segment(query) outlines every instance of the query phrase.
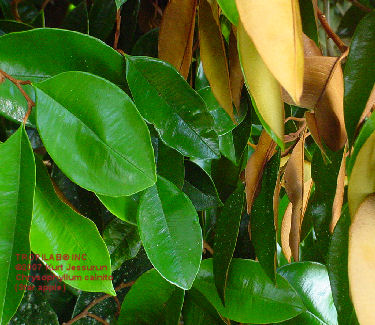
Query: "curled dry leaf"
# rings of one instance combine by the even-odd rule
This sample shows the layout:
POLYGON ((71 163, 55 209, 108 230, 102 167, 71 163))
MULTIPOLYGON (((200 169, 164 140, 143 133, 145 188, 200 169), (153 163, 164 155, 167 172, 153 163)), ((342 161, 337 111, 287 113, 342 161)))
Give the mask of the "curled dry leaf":
POLYGON ((266 1, 252 0, 236 0, 240 20, 243 25, 246 32, 250 37, 263 60, 273 75, 292 97, 295 102, 298 102, 302 94, 303 86, 304 57, 303 52, 302 27, 298 0, 270 0, 266 1))
POLYGON ((321 51, 314 41, 304 34, 303 35, 303 41, 304 55, 306 59, 306 57, 317 56, 322 56, 322 52, 321 51))
POLYGON ((262 58, 257 51, 253 43, 247 34, 241 22, 239 22, 237 33, 238 50, 245 82, 248 89, 255 102, 262 123, 270 134, 274 133, 277 138, 273 138, 281 145, 283 144, 284 132, 284 109, 279 84, 265 64, 262 58))
POLYGON ((361 325, 371 325, 375 324, 374 302, 375 300, 375 214, 375 196, 374 194, 367 197, 359 207, 354 219, 350 227, 349 238, 349 246, 348 267, 349 283, 351 296, 358 320, 361 325))
POLYGON ((171 0, 164 11, 159 36, 158 50, 159 58, 172 64, 185 79, 188 77, 190 66, 192 59, 192 46, 194 33, 195 17, 197 2, 197 0, 171 0))
POLYGON ((232 95, 233 99, 233 104, 235 105, 237 112, 239 112, 241 95, 242 90, 244 82, 244 78, 242 72, 237 47, 236 31, 232 30, 230 34, 229 41, 229 49, 228 53, 229 59, 229 71, 231 90, 232 95))
POLYGON ((285 189, 289 199, 292 204, 291 226, 289 240, 292 255, 295 261, 298 261, 299 257, 299 250, 300 234, 302 214, 303 210, 304 176, 304 152, 305 134, 304 132, 294 148, 286 167, 284 176, 285 184, 285 189))
POLYGON ((323 154, 324 152, 325 154, 325 150, 323 146, 322 141, 319 134, 315 114, 316 113, 307 111, 305 113, 305 117, 307 125, 308 128, 315 142, 318 146, 323 154))
POLYGON ((259 139, 259 141, 254 153, 251 156, 247 163, 245 171, 245 181, 246 185, 245 190, 246 194, 247 208, 248 213, 250 214, 253 203, 258 186, 262 177, 263 171, 266 164, 269 159, 273 154, 275 150, 276 144, 271 138, 268 133, 263 130, 259 139))
POLYGON ((356 158, 352 171, 349 182, 348 189, 348 197, 349 209, 352 219, 356 214, 356 212, 359 206, 368 195, 375 192, 375 131, 366 141, 361 148, 356 158))
MULTIPOLYGON (((292 203, 289 203, 287 208, 284 214, 281 226, 281 245, 284 255, 289 262, 291 262, 292 253, 291 249, 290 238, 291 227, 292 215, 292 203)), ((308 203, 313 183, 313 181, 310 177, 310 179, 304 183, 304 190, 303 205, 300 224, 302 225, 303 219, 308 203)))
POLYGON ((336 192, 332 208, 332 219, 330 225, 330 231, 332 234, 334 230, 336 225, 340 218, 344 199, 345 177, 347 152, 344 151, 342 160, 337 180, 336 192))
POLYGON ((223 38, 220 27, 215 20, 213 11, 207 0, 201 0, 199 6, 199 31, 200 55, 205 74, 211 86, 212 91, 220 105, 221 105, 232 119, 235 122, 233 111, 231 88, 230 84, 229 73, 223 38))

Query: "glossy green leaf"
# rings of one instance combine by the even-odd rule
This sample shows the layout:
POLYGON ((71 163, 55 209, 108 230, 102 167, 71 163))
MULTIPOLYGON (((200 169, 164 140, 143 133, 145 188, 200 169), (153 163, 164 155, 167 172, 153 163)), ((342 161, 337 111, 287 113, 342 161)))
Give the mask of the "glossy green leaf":
POLYGON ((216 287, 218 291, 220 298, 225 306, 225 293, 229 268, 232 259, 236 244, 239 231, 240 222, 244 206, 245 193, 244 192, 244 186, 241 184, 238 188, 226 201, 219 214, 216 224, 215 233, 213 263, 213 269, 216 287))
POLYGON ((90 74, 81 72, 67 72, 35 85, 37 89, 37 124, 40 135, 48 152, 62 171, 73 181, 82 187, 100 194, 111 196, 119 196, 130 195, 146 188, 154 184, 156 179, 154 158, 148 128, 130 99, 123 91, 108 81, 90 74), (81 85, 86 85, 83 91, 81 85))
POLYGON ((202 248, 202 234, 197 214, 191 202, 183 192, 170 182, 159 176, 156 185, 146 190, 141 199, 138 211, 138 227, 143 245, 150 260, 154 266, 162 276, 172 283, 184 289, 190 289, 198 271, 201 260, 202 248))
POLYGON ((135 56, 146 56, 158 58, 158 41, 159 29, 155 28, 140 37, 137 41, 132 49, 131 54, 135 56))
POLYGON ((336 191, 337 179, 341 164, 343 151, 333 152, 328 149, 326 149, 327 156, 330 162, 324 160, 320 150, 315 150, 312 161, 311 168, 311 175, 315 185, 315 190, 310 199, 308 204, 304 218, 304 223, 311 222, 313 223, 319 252, 324 261, 327 254, 331 236, 329 228, 332 218, 332 208, 336 191))
POLYGON ((227 133, 232 130, 236 126, 226 111, 220 106, 213 93, 210 87, 206 87, 199 90, 198 93, 202 98, 205 102, 208 109, 214 120, 214 128, 218 135, 222 135, 227 133))
POLYGON ((46 299, 44 294, 43 294, 36 288, 31 291, 26 291, 17 312, 7 325, 16 325, 23 324, 27 325, 38 324, 59 325, 58 317, 55 312, 46 299))
POLYGON ((241 323, 250 323, 261 324, 276 322, 280 322, 295 317, 306 309, 305 308, 302 301, 296 292, 288 283, 285 279, 278 275, 276 277, 276 285, 267 277, 259 263, 252 260, 237 259, 233 259, 229 271, 226 292, 226 305, 223 307, 215 286, 213 272, 212 259, 207 259, 202 262, 200 271, 194 284, 194 288, 200 291, 217 310, 223 316, 241 323))
POLYGON ((89 34, 101 40, 106 41, 112 30, 115 24, 116 18, 116 5, 115 0, 94 0, 91 7, 89 14, 89 34))
POLYGON ((214 122, 203 100, 178 73, 171 65, 162 61, 156 59, 145 57, 136 57, 126 56, 127 60, 127 78, 129 86, 136 104, 143 117, 150 123, 154 124, 157 131, 164 142, 184 155, 205 159, 211 159, 218 158, 219 154, 218 143, 218 137, 214 130, 214 122))
POLYGON ((28 275, 27 268, 30 261, 22 261, 17 257, 23 254, 30 254, 30 246, 29 239, 30 227, 32 216, 35 182, 35 166, 33 152, 24 127, 22 126, 4 143, 0 145, 0 215, 2 220, 0 230, 0 324, 7 324, 10 319, 16 311, 19 304, 25 291, 16 289, 17 285, 26 285, 26 278, 21 278, 28 275), (25 270, 17 270, 16 266, 19 262, 25 265, 25 270))
POLYGON ((314 10, 313 1, 311 1, 299 0, 299 5, 301 14, 302 24, 302 29, 304 33, 318 45, 319 44, 318 33, 318 29, 317 22, 315 17, 314 10))
POLYGON ((114 215, 120 219, 134 225, 138 224, 137 223, 137 211, 139 203, 140 195, 141 194, 137 193, 129 196, 113 197, 101 195, 96 195, 99 199, 108 210, 114 215))
POLYGON ((88 33, 89 24, 88 15, 87 5, 86 1, 82 1, 71 11, 68 13, 63 22, 61 26, 61 28, 70 30, 75 31, 86 34, 88 33))
MULTIPOLYGON (((290 284, 298 293, 307 309, 301 316, 303 318, 310 318, 314 319, 314 316, 320 320, 324 324, 337 325, 337 313, 334 304, 327 270, 325 266, 321 264, 312 262, 299 262, 286 265, 279 269, 278 273, 288 280, 290 284), (303 314, 313 314, 308 316, 303 314)), ((317 324, 313 322, 307 324, 317 324)))
POLYGON ((355 29, 360 21, 366 14, 366 12, 356 6, 351 6, 345 13, 341 20, 339 25, 337 29, 337 34, 342 38, 352 38, 353 35, 355 31, 355 29))
POLYGON ((154 268, 144 274, 138 279, 124 299, 121 309, 121 313, 117 325, 157 325, 161 324, 170 325, 177 325, 179 321, 184 295, 184 291, 167 282, 154 268))
POLYGON ((218 3, 226 17, 228 18, 233 25, 237 25, 239 20, 239 16, 236 5, 235 0, 218 0, 218 3))
MULTIPOLYGON (((15 78, 37 82, 66 71, 86 71, 100 76, 120 86, 125 86, 125 61, 119 53, 95 38, 72 31, 43 28, 17 33, 12 33, 0 37, 0 68, 15 78)), ((14 85, 9 83, 0 85, 0 110, 5 116, 21 122, 27 109, 26 101, 14 85)), ((33 98, 33 89, 29 86, 24 87, 33 98)), ((30 120, 33 121, 33 113, 30 120)))
POLYGON ((184 323, 184 325, 206 325, 208 324, 213 325, 224 325, 226 324, 221 318, 217 311, 199 291, 193 288, 185 294, 184 305, 182 312, 184 323))
POLYGON ((104 292, 113 295, 115 295, 111 280, 107 278, 111 275, 111 266, 108 251, 94 223, 88 219, 78 214, 69 207, 60 201, 55 192, 46 170, 41 161, 37 158, 36 163, 36 187, 33 214, 33 220, 30 235, 31 248, 34 253, 41 256, 45 264, 51 267, 54 273, 61 277, 63 281, 75 288, 88 291, 104 292), (60 260, 56 259, 50 259, 50 256, 56 256, 56 254, 65 254, 69 258, 60 260), (71 256, 79 256, 83 258, 73 260, 71 256))
POLYGON ((344 207, 340 218, 335 228, 331 241, 327 258, 327 266, 333 297, 337 311, 339 324, 345 324, 350 319, 355 317, 355 312, 350 298, 348 272, 348 253, 349 231, 351 220, 348 207, 344 207))
POLYGON ((118 10, 127 0, 115 0, 115 2, 118 10))
POLYGON ((251 240, 254 246, 257 257, 261 266, 272 281, 275 281, 276 273, 276 232, 273 207, 273 198, 280 165, 280 151, 278 151, 267 164, 264 170, 260 192, 254 201, 251 212, 250 221, 251 219, 251 240))
POLYGON ((1 36, 5 34, 16 32, 26 31, 32 29, 33 27, 29 25, 24 23, 11 20, 0 20, 0 36, 1 36))
POLYGON ((356 158, 359 152, 363 145, 369 137, 375 130, 375 113, 372 113, 370 117, 365 123, 362 127, 360 132, 356 139, 355 143, 354 144, 354 148, 348 160, 347 167, 347 173, 349 177, 350 177, 356 158))
POLYGON ((114 219, 107 225, 103 233, 103 239, 107 247, 111 260, 111 264, 112 270, 116 270, 127 260, 135 257, 140 249, 141 245, 137 227, 126 223, 118 219, 114 219))
POLYGON ((185 161, 185 180, 182 191, 190 198, 197 211, 202 211, 211 208, 221 206, 222 204, 217 191, 214 183, 209 175, 201 168, 196 164, 190 161, 185 161))
POLYGON ((371 59, 375 50, 375 13, 374 11, 363 18, 357 27, 353 37, 344 73, 345 87, 344 108, 346 129, 348 134, 349 144, 353 143, 356 128, 375 82, 375 61, 371 59))

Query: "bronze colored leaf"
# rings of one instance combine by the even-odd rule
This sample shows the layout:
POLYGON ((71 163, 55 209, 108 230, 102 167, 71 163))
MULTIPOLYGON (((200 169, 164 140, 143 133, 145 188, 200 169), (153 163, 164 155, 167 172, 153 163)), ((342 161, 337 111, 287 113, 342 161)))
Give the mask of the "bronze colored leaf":
POLYGON ((238 113, 239 112, 241 95, 242 90, 244 82, 244 80, 241 68, 237 46, 236 31, 232 30, 230 34, 229 41, 229 49, 228 53, 229 59, 229 71, 231 90, 233 101, 238 113))
POLYGON ((298 0, 269 0, 265 1, 255 0, 236 0, 238 10, 241 23, 253 42, 257 50, 268 68, 281 85, 290 95, 297 104, 302 94, 303 86, 304 57, 303 52, 302 27, 298 0))
POLYGON ((350 227, 349 236, 349 245, 348 266, 349 284, 351 296, 358 320, 361 325, 371 325, 375 324, 374 302, 375 300, 375 219, 375 195, 371 194, 360 205, 355 215, 355 217, 350 227))
POLYGON ((348 187, 348 197, 349 209, 352 219, 356 214, 357 210, 359 206, 368 195, 375 192, 375 132, 371 134, 371 135, 362 146, 356 158, 351 174, 348 187))
POLYGON ((199 6, 199 13, 198 17, 199 29, 200 54, 204 72, 211 86, 212 91, 220 105, 221 105, 232 119, 235 122, 233 111, 232 98, 228 67, 224 44, 223 38, 220 27, 216 22, 210 5, 207 0, 201 0, 199 6))
POLYGON ((247 204, 247 210, 250 215, 252 206, 260 181, 262 177, 264 168, 267 162, 274 152, 276 144, 271 138, 268 133, 263 130, 260 137, 256 148, 254 153, 250 157, 247 163, 245 171, 245 180, 246 186, 245 188, 247 204))
POLYGON ((305 112, 305 117, 307 125, 308 128, 315 142, 318 146, 323 154, 325 154, 325 151, 323 146, 322 141, 319 134, 316 120, 314 112, 307 112, 309 111, 305 112))
POLYGON ((167 6, 164 12, 159 34, 159 39, 158 48, 159 58, 173 65, 185 79, 188 77, 190 66, 192 59, 192 48, 194 32, 195 18, 197 0, 171 0, 167 6))

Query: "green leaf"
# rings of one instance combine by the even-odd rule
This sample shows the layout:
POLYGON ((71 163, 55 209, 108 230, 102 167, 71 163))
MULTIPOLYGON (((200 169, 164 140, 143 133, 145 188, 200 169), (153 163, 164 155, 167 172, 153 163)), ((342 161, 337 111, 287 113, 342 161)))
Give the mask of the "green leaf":
POLYGON ((375 61, 370 59, 375 51, 375 12, 373 11, 363 18, 357 27, 353 37, 347 62, 345 66, 344 76, 345 86, 344 108, 346 129, 348 134, 349 144, 353 144, 356 128, 371 92, 375 82, 375 61))
POLYGON ((23 324, 27 325, 38 324, 59 325, 58 317, 53 309, 48 302, 43 294, 36 288, 31 291, 26 291, 21 303, 17 311, 17 312, 7 325, 16 325, 23 324))
POLYGON ((111 261, 112 270, 116 270, 127 260, 135 257, 139 251, 141 244, 139 236, 137 227, 128 224, 118 219, 114 219, 107 225, 103 233, 103 239, 106 245, 110 255, 111 261))
POLYGON ((127 0, 115 0, 117 9, 118 11, 120 8, 127 0))
POLYGON ((337 34, 342 38, 352 38, 353 35, 357 26, 362 18, 366 15, 366 14, 367 13, 358 7, 353 5, 346 11, 337 29, 337 34))
POLYGON ((63 278, 64 282, 77 289, 88 291, 98 291, 110 294, 115 295, 111 280, 107 278, 111 275, 110 258, 106 247, 94 223, 88 219, 80 215, 59 200, 54 190, 47 172, 41 161, 37 158, 36 163, 37 178, 33 214, 33 220, 30 235, 31 248, 33 252, 41 256, 45 264, 51 266, 54 273, 63 278), (68 259, 50 259, 51 256, 56 256, 56 254, 67 255, 68 259), (72 259, 72 256, 79 256, 84 258, 78 259, 72 259), (100 275, 103 278, 95 278, 100 275), (85 271, 83 267, 89 268, 85 271), (78 271, 78 266, 82 267, 78 271), (71 266, 75 266, 74 270, 71 266))
POLYGON ((170 182, 159 176, 156 185, 146 190, 141 199, 138 211, 138 226, 141 239, 149 259, 160 274, 172 283, 184 289, 190 289, 198 271, 201 260, 202 248, 202 234, 197 214, 191 202, 183 192, 170 182))
MULTIPOLYGON (((125 86, 125 60, 119 53, 100 41, 92 37, 71 31, 55 29, 43 28, 17 33, 12 33, 0 37, 0 68, 17 79, 28 80, 36 82, 46 79, 65 71, 86 71, 100 76, 120 86, 125 86)), ((26 101, 17 88, 9 82, 6 88, 4 84, 0 86, 0 110, 2 114, 10 118, 21 122, 27 109, 26 101)), ((33 88, 29 86, 25 88, 33 100, 33 88)), ((31 122, 33 122, 34 114, 31 114, 31 122)))
POLYGON ((311 1, 299 0, 299 4, 301 15, 303 32, 319 46, 319 42, 317 24, 314 12, 313 2, 311 1))
POLYGON ((134 225, 138 224, 137 223, 137 213, 139 202, 140 196, 139 192, 130 196, 113 197, 101 195, 97 194, 97 196, 106 208, 114 215, 120 219, 134 225))
POLYGON ((29 25, 24 23, 11 20, 0 20, 0 36, 4 35, 5 34, 16 32, 26 31, 32 29, 33 29, 33 27, 29 25))
POLYGON ((121 309, 121 313, 117 324, 122 325, 157 325, 161 324, 170 325, 177 325, 179 321, 184 295, 184 291, 174 286, 161 277, 159 273, 154 268, 144 274, 138 279, 124 299, 121 309))
POLYGON ((245 195, 244 192, 244 186, 241 184, 237 189, 226 201, 220 212, 216 223, 213 260, 213 269, 216 287, 218 291, 220 298, 225 306, 225 293, 229 268, 235 248, 237 240, 242 212, 243 212, 245 195))
POLYGON ((222 203, 219 197, 218 193, 211 177, 201 168, 196 164, 190 161, 185 161, 185 180, 182 191, 190 198, 197 211, 202 211, 211 208, 215 207, 222 206, 222 203))
POLYGON ((193 288, 186 293, 184 301, 184 306, 182 311, 184 323, 184 325, 208 325, 206 324, 215 325, 224 325, 226 324, 221 318, 217 311, 199 291, 193 288))
POLYGON ((116 19, 116 4, 114 0, 94 0, 89 13, 89 34, 95 37, 104 41, 108 38, 114 26, 116 19))
POLYGON ((259 194, 254 201, 251 213, 251 240, 254 246, 256 254, 260 264, 263 268, 265 272, 273 282, 276 280, 276 232, 273 207, 273 197, 279 170, 280 162, 280 151, 278 151, 267 164, 264 171, 262 179, 261 190, 259 194))
POLYGON ((218 3, 226 17, 229 19, 232 24, 236 26, 237 25, 239 20, 239 16, 236 5, 235 0, 217 0, 218 3))
POLYGON ((0 249, 0 324, 7 324, 10 319, 16 311, 19 304, 23 296, 24 290, 19 288, 16 290, 17 285, 26 285, 26 278, 17 278, 29 275, 28 269, 29 261, 23 261, 18 258, 19 254, 30 255, 30 248, 29 237, 33 205, 35 182, 35 166, 33 152, 25 130, 22 125, 6 142, 0 145, 0 214, 1 218, 0 237, 1 244, 0 249), (26 268, 17 271, 16 265, 20 263, 26 268))
POLYGON ((131 54, 135 56, 146 56, 158 58, 158 42, 159 28, 155 28, 146 33, 139 38, 132 49, 131 54))
POLYGON ((337 310, 339 324, 345 324, 352 317, 356 315, 351 301, 349 289, 348 266, 348 253, 349 231, 351 220, 348 207, 346 205, 343 209, 341 216, 335 228, 331 241, 327 258, 327 266, 333 297, 337 310))
POLYGON ((88 33, 89 25, 87 6, 86 1, 82 1, 71 11, 68 13, 63 22, 61 26, 61 28, 75 31, 86 34, 88 33))
POLYGON ((320 150, 315 150, 312 161, 311 168, 311 175, 315 185, 315 190, 310 199, 307 207, 303 222, 304 224, 310 221, 313 222, 315 233, 317 240, 317 247, 324 261, 328 251, 331 235, 329 231, 329 226, 332 219, 332 208, 336 191, 337 179, 341 164, 343 154, 343 150, 336 152, 332 152, 327 147, 326 152, 327 156, 330 162, 325 162, 320 150))
POLYGON ((156 179, 154 158, 148 128, 130 99, 123 91, 108 81, 90 74, 81 72, 67 72, 35 85, 37 89, 37 124, 39 132, 46 149, 60 169, 73 181, 82 187, 100 194, 111 196, 119 196, 130 195, 142 190, 154 184, 156 179), (81 85, 85 85, 84 91, 81 85))
POLYGON ((298 295, 285 279, 278 275, 276 277, 276 285, 267 277, 259 263, 251 260, 237 259, 233 259, 229 271, 226 292, 226 305, 224 308, 215 287, 212 263, 212 259, 207 259, 201 262, 201 268, 194 284, 194 288, 200 291, 217 310, 223 316, 241 323, 265 323, 280 322, 292 318, 296 316, 305 310, 303 303, 298 295))
MULTIPOLYGON (((333 325, 337 324, 337 313, 333 301, 327 269, 324 265, 313 262, 300 262, 286 265, 279 269, 278 273, 288 280, 288 281, 297 292, 301 298, 307 310, 297 318, 302 317, 302 319, 310 318, 312 319, 317 318, 324 324, 328 324, 333 325), (308 316, 303 314, 313 314, 308 316)), ((306 324, 316 324, 316 322, 309 323, 306 324)), ((302 324, 302 322, 298 322, 295 324, 302 324)))
POLYGON ((360 150, 366 141, 371 135, 375 130, 375 113, 372 113, 370 117, 365 123, 362 127, 360 132, 356 139, 355 143, 354 144, 353 151, 350 156, 348 160, 347 167, 347 174, 350 179, 350 176, 357 156, 360 150))
POLYGON ((136 57, 126 56, 127 60, 127 80, 134 99, 138 109, 146 120, 154 125, 161 138, 166 144, 175 149, 185 156, 195 157, 205 159, 213 159, 218 158, 219 154, 218 143, 218 137, 214 130, 214 124, 213 119, 208 111, 204 102, 201 98, 178 73, 171 65, 162 61, 156 59, 145 57, 136 57))

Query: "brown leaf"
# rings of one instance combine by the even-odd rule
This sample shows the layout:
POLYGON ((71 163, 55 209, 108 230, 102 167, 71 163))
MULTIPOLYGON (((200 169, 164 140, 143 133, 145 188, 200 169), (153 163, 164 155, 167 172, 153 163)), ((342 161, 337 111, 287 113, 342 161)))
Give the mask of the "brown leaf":
MULTIPOLYGON (((292 253, 291 249, 290 236, 292 216, 292 203, 289 204, 284 214, 281 227, 281 245, 284 255, 289 262, 291 262, 292 253)), ((308 202, 310 196, 313 183, 311 178, 304 183, 304 190, 303 205, 301 219, 301 226, 303 221, 304 215, 307 208, 308 202)))
POLYGON ((304 34, 303 35, 303 39, 304 55, 306 59, 306 57, 317 56, 322 56, 322 52, 321 51, 314 41, 304 34))
POLYGON ((323 146, 322 141, 319 134, 316 120, 314 112, 310 112, 306 111, 305 113, 305 117, 307 125, 308 128, 315 142, 318 146, 323 154, 325 155, 325 151, 323 146))
POLYGON ((210 4, 205 0, 201 0, 199 6, 199 13, 198 17, 199 29, 200 54, 204 72, 211 86, 212 91, 218 102, 225 110, 235 123, 233 111, 232 98, 228 67, 223 38, 220 27, 216 22, 210 4))
POLYGON ((332 219, 330 225, 330 231, 332 234, 334 230, 337 223, 340 218, 344 199, 345 178, 346 162, 347 153, 344 151, 342 160, 337 180, 337 183, 335 196, 332 208, 332 219))
POLYGON ((303 209, 304 179, 304 150, 305 136, 304 132, 294 148, 286 167, 284 176, 285 182, 285 189, 289 199, 292 204, 291 229, 289 239, 292 255, 295 261, 298 261, 299 257, 300 229, 303 209))
POLYGON ((172 64, 186 80, 187 79, 192 58, 192 48, 194 32, 195 16, 197 4, 197 0, 171 0, 167 6, 164 12, 160 29, 158 48, 159 58, 172 64))
POLYGON ((245 190, 246 194, 247 208, 248 213, 250 214, 252 206, 260 181, 262 177, 264 168, 267 162, 274 152, 276 144, 271 138, 266 131, 263 130, 259 139, 259 141, 255 151, 250 157, 247 163, 245 171, 245 179, 246 185, 245 190))
POLYGON ((230 34, 229 41, 229 49, 228 53, 229 59, 229 71, 231 90, 233 101, 238 113, 240 108, 240 104, 241 94, 244 82, 244 78, 242 73, 237 46, 236 31, 232 30, 230 34))

